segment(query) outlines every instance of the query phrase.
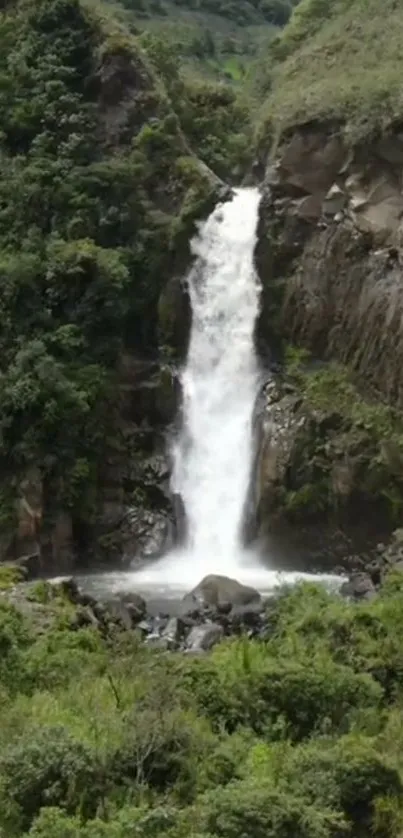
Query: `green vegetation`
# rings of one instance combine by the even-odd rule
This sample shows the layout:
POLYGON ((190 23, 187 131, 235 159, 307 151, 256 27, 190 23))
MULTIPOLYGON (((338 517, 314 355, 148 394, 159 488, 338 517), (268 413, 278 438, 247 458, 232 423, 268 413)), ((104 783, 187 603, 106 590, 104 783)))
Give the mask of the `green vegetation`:
POLYGON ((30 835, 38 838, 184 838, 189 835, 200 838, 328 838, 372 835, 376 838, 399 838, 403 824, 403 738, 401 645, 403 641, 403 581, 400 573, 388 577, 379 597, 371 603, 352 605, 310 584, 284 591, 267 609, 268 641, 241 638, 226 641, 203 658, 153 652, 140 645, 135 633, 115 630, 103 638, 95 628, 72 629, 74 616, 62 597, 45 634, 36 630, 32 615, 24 617, 3 599, 0 603, 0 699, 0 829, 7 838, 30 835))
POLYGON ((264 134, 277 137, 284 131, 294 125, 315 119, 332 121, 345 126, 347 139, 352 142, 372 136, 395 121, 400 121, 402 114, 401 80, 403 65, 401 43, 403 32, 403 16, 401 4, 391 0, 380 3, 376 0, 302 0, 285 29, 272 44, 262 72, 269 90, 263 112, 265 125, 264 134))
POLYGON ((249 111, 246 106, 239 103, 235 91, 230 86, 222 84, 213 84, 206 81, 184 80, 180 73, 175 53, 171 45, 163 42, 160 38, 147 33, 140 37, 140 42, 164 82, 171 100, 175 105, 181 126, 193 150, 212 170, 225 179, 238 182, 252 160, 253 150, 249 111))
POLYGON ((0 568, 0 591, 4 591, 12 588, 19 582, 23 581, 24 575, 22 571, 18 567, 11 565, 2 565, 0 568))
MULTIPOLYGON (((194 219, 214 197, 215 184, 192 157, 160 80, 152 72, 134 38, 79 4, 78 0, 21 0, 20 4, 7 6, 0 19, 0 277, 2 290, 0 305, 0 472, 7 493, 32 464, 39 465, 48 501, 47 513, 62 505, 88 518, 91 514, 98 471, 112 421, 110 406, 115 397, 116 365, 124 346, 143 354, 156 354, 158 343, 158 297, 180 252, 178 233, 188 239, 194 219)), ((13 504, 8 498, 1 505, 2 521, 9 520, 13 504)))
POLYGON ((400 524, 403 513, 403 487, 401 465, 403 461, 403 424, 399 412, 377 400, 372 401, 361 395, 346 368, 333 363, 316 367, 306 350, 289 347, 286 353, 286 373, 288 380, 294 384, 301 399, 299 410, 304 419, 296 438, 293 449, 293 465, 284 498, 286 509, 294 516, 311 514, 340 514, 346 502, 359 505, 361 501, 374 505, 374 512, 380 520, 384 517, 392 525, 400 524))
MULTIPOLYGON (((247 69, 253 59, 260 51, 265 49, 280 27, 285 25, 297 0, 211 0, 120 0, 124 10, 124 20, 139 31, 149 33, 160 38, 173 49, 177 61, 186 75, 238 83, 242 80, 247 69)), ((122 11, 116 3, 114 12, 122 17, 122 11)))

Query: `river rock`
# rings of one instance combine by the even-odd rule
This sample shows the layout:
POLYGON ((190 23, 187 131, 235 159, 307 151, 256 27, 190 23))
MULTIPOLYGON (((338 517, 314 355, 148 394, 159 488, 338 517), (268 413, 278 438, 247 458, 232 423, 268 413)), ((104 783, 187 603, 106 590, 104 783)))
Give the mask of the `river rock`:
POLYGON ((172 616, 168 621, 160 635, 164 642, 167 649, 172 650, 178 649, 183 638, 186 632, 186 627, 179 618, 172 616))
POLYGON ((260 626, 262 622, 262 614, 264 610, 264 605, 260 600, 255 602, 252 602, 245 605, 238 605, 234 606, 230 614, 230 621, 231 625, 234 629, 243 627, 256 628, 260 626))
POLYGON ((130 598, 107 601, 104 605, 107 615, 114 621, 121 623, 126 630, 130 630, 142 621, 146 612, 146 604, 139 595, 134 595, 134 602, 130 598))
POLYGON ((124 593, 119 596, 119 601, 129 610, 132 615, 133 619, 139 621, 145 617, 147 610, 147 606, 145 601, 142 596, 134 592, 124 593))
POLYGON ((198 605, 202 607, 216 608, 224 603, 231 603, 233 606, 238 605, 246 605, 252 602, 259 602, 261 598, 257 590, 251 587, 243 585, 236 580, 225 576, 215 575, 208 575, 188 594, 184 597, 183 602, 184 606, 194 607, 198 605))
POLYGON ((224 635, 224 631, 222 626, 216 623, 207 623, 200 626, 195 626, 189 633, 186 643, 186 647, 189 652, 197 652, 206 651, 210 649, 220 641, 224 635))
POLYGON ((352 575, 348 581, 342 585, 340 591, 341 595, 357 600, 366 599, 366 600, 374 598, 376 595, 376 589, 371 577, 368 573, 357 573, 352 575))

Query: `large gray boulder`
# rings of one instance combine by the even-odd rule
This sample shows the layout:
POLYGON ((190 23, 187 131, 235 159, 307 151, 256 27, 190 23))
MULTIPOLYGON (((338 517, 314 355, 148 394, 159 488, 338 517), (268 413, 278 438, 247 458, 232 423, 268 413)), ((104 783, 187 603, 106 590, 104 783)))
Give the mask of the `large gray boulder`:
POLYGON ((194 606, 200 608, 220 606, 229 602, 232 606, 239 605, 246 605, 253 602, 259 602, 261 598, 257 590, 251 587, 243 585, 236 580, 225 576, 217 575, 208 575, 188 594, 184 598, 183 603, 187 606, 194 606))

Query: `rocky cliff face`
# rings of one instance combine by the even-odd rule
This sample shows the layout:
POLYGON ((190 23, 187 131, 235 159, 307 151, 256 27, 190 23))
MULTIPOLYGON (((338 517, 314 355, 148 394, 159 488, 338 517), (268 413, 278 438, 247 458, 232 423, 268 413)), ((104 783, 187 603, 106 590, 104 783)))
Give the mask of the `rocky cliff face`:
POLYGON ((347 363, 369 383, 375 386, 389 403, 401 405, 402 395, 402 314, 403 204, 403 133, 397 131, 370 145, 348 151, 338 130, 331 127, 304 126, 291 135, 284 145, 275 164, 270 164, 265 177, 257 258, 265 294, 261 328, 270 335, 270 329, 312 350, 317 356, 331 358, 347 363))
POLYGON ((369 518, 380 529, 400 522, 403 506, 403 471, 400 418, 396 409, 401 407, 403 396, 403 295, 403 191, 403 134, 399 127, 370 144, 347 149, 340 127, 327 123, 303 125, 288 135, 274 159, 267 167, 263 190, 256 258, 263 287, 263 307, 258 329, 259 342, 281 352, 287 342, 310 351, 311 364, 300 366, 298 382, 289 378, 284 392, 284 369, 282 397, 270 395, 265 405, 260 465, 259 516, 262 523, 276 509, 295 521, 332 520, 333 531, 349 522, 363 531, 369 518), (314 362, 325 364, 319 372, 314 362))

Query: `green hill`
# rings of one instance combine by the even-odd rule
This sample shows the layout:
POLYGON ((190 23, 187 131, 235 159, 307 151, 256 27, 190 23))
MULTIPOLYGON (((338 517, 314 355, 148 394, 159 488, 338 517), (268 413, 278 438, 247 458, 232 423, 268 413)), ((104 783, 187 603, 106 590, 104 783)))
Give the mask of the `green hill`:
POLYGON ((401 120, 403 111, 403 98, 401 84, 403 69, 403 53, 401 47, 403 36, 403 5, 395 0, 318 0, 302 0, 282 34, 276 39, 262 69, 270 89, 265 104, 263 114, 266 125, 277 135, 291 126, 310 120, 335 120, 346 125, 346 135, 353 141, 386 127, 392 122, 401 120))

